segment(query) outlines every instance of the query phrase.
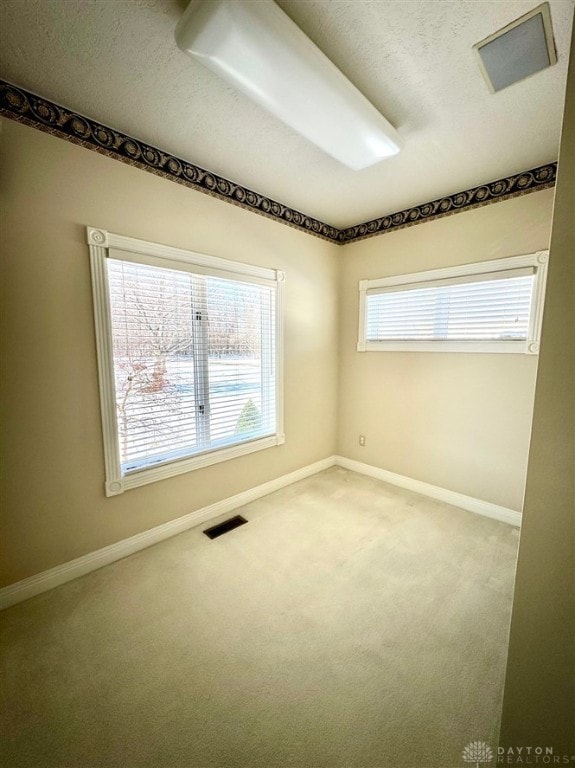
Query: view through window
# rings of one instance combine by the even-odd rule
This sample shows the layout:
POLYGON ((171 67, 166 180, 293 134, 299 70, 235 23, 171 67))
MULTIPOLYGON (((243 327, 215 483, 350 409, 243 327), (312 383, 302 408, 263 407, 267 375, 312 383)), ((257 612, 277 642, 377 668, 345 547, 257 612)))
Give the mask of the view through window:
POLYGON ((286 275, 278 270, 140 240, 87 227, 92 277, 107 495, 114 495, 150 482, 283 444, 283 290, 286 275))
POLYGON ((110 259, 108 267, 118 428, 122 470, 128 472, 196 453, 271 434, 275 431, 274 296, 270 287, 110 259))

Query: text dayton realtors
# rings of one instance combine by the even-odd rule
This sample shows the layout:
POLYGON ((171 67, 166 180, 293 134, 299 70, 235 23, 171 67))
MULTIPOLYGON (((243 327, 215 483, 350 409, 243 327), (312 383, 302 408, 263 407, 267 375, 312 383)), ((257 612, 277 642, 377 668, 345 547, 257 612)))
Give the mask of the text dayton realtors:
POLYGON ((504 765, 575 765, 575 756, 567 755, 558 755, 554 754, 553 747, 530 746, 500 747, 497 748, 497 765, 504 765))

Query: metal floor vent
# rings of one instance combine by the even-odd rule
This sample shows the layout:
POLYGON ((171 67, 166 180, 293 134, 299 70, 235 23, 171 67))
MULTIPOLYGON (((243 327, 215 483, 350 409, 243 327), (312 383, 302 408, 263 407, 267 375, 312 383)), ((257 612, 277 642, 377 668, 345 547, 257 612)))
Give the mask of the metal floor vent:
POLYGON ((239 515, 237 515, 221 523, 211 527, 202 532, 211 539, 214 539, 244 524, 248 522, 246 519, 239 515))

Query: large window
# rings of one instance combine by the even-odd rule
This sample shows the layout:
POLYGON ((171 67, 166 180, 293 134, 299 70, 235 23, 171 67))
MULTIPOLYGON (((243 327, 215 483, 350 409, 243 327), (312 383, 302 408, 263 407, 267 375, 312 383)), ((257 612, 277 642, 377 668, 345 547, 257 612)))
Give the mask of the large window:
POLYGON ((493 261, 360 282, 359 351, 442 351, 538 353, 541 327, 547 260, 547 251, 493 261))
POLYGON ((139 241, 88 227, 93 280, 106 466, 106 492, 112 496, 126 489, 283 442, 281 388, 281 298, 284 273, 139 241))

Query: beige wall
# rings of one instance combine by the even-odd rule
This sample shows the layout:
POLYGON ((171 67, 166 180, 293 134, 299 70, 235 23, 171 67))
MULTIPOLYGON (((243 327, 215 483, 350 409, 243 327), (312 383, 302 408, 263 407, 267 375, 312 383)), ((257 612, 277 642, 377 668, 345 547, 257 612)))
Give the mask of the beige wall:
POLYGON ((521 509, 537 360, 523 355, 385 354, 356 352, 358 280, 506 256, 547 247, 553 192, 545 191, 442 219, 342 248, 15 123, 3 121, 3 364, 4 417, 3 584, 8 584, 180 516, 337 452, 382 468, 515 509, 521 509), (103 491, 103 463, 90 281, 84 226, 88 224, 135 237, 286 270, 286 445, 105 498, 103 491), (368 437, 365 449, 356 444, 359 433, 368 437), (337 408, 338 380, 341 394, 337 408))
POLYGON ((4 476, 2 584, 8 584, 187 513, 335 453, 337 365, 337 246, 8 120, 2 124, 3 294, 3 472, 4 476), (118 497, 104 498, 104 475, 88 250, 83 229, 88 224, 114 232, 259 265, 280 268, 286 271, 285 384, 286 444, 129 491, 118 497))
POLYGON ((500 354, 406 353, 357 352, 359 281, 527 253, 548 248, 553 190, 546 190, 359 242, 346 247, 341 266, 340 289, 340 341, 339 454, 434 485, 517 510, 522 508, 537 361, 535 356, 500 354), (366 435, 366 447, 359 447, 358 435, 366 435))
POLYGON ((575 753, 575 443, 575 36, 572 45, 552 230, 546 304, 542 336, 542 350, 536 388, 532 436, 528 469, 524 521, 521 533, 503 710, 501 740, 502 745, 545 744, 553 746, 556 754, 570 756, 575 753))

